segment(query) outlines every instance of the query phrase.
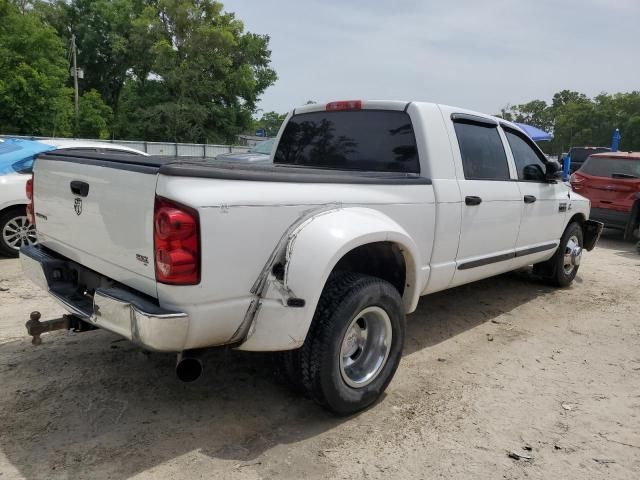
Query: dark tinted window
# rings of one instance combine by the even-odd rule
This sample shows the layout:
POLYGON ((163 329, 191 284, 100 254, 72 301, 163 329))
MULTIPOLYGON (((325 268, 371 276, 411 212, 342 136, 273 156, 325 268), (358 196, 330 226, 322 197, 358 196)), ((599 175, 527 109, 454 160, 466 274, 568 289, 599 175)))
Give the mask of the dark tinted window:
POLYGON ((572 147, 569 153, 572 163, 581 164, 591 155, 598 153, 607 152, 611 150, 606 147, 594 147, 590 148, 580 147, 572 147))
POLYGON ((640 178, 640 160, 632 159, 622 159, 602 157, 589 157, 579 170, 581 172, 592 176, 616 178, 640 178))
POLYGON ((538 181, 544 181, 546 166, 541 153, 529 142, 532 142, 520 134, 505 129, 505 133, 515 161, 519 180, 538 181))
POLYGON ((293 116, 286 125, 275 154, 274 164, 301 165, 333 169, 377 171, 406 172, 419 173, 419 163, 415 138, 410 118, 405 112, 391 111, 362 110, 358 111, 326 112, 307 113, 293 116))
POLYGON ((510 178, 509 170, 506 156, 503 145, 496 126, 462 122, 454 122, 455 129, 462 157, 465 179, 490 180, 506 180, 510 178))

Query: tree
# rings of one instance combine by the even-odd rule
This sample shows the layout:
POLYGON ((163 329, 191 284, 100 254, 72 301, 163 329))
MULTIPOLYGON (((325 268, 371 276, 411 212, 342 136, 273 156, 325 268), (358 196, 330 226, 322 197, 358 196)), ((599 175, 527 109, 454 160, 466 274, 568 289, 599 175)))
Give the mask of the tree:
POLYGON ((110 107, 106 105, 101 96, 96 90, 92 89, 82 95, 79 101, 79 108, 78 127, 75 132, 75 136, 89 138, 108 138, 109 134, 109 126, 111 121, 112 111, 110 107))
POLYGON ((140 53, 131 48, 130 37, 134 28, 135 21, 142 11, 144 2, 140 0, 56 0, 52 2, 42 1, 36 4, 36 8, 50 25, 55 27, 59 35, 68 46, 73 33, 76 38, 78 66, 84 71, 84 78, 80 84, 81 92, 94 89, 101 93, 104 100, 112 109, 116 107, 120 92, 126 79, 127 72, 140 57, 140 53))
POLYGON ((563 90, 554 94, 552 101, 552 109, 556 110, 568 104, 583 103, 589 103, 590 101, 588 97, 583 93, 567 90, 563 90))
POLYGON ((257 130, 264 129, 268 137, 274 136, 278 133, 279 129, 287 115, 286 113, 282 114, 278 114, 277 112, 271 111, 263 114, 260 119, 254 121, 252 130, 256 131, 257 130))
POLYGON ((527 124, 532 125, 545 131, 550 131, 553 127, 553 118, 550 109, 545 101, 541 100, 534 100, 527 103, 518 105, 515 107, 517 114, 514 121, 527 124))
POLYGON ((9 0, 0 0, 0 130, 4 132, 33 135, 67 135, 71 133, 69 120, 70 90, 65 86, 68 74, 64 45, 53 28, 45 24, 37 13, 28 8, 18 8, 17 4, 9 0))
POLYGON ((147 50, 147 59, 135 69, 125 83, 122 99, 117 108, 116 134, 130 139, 131 132, 145 131, 145 139, 194 142, 211 141, 234 141, 236 135, 250 127, 258 98, 278 78, 270 66, 269 37, 245 32, 242 22, 236 19, 234 14, 223 12, 221 3, 210 0, 159 0, 148 3, 137 20, 131 36, 132 48, 136 51, 147 50), (136 121, 148 122, 145 126, 132 124, 136 121))

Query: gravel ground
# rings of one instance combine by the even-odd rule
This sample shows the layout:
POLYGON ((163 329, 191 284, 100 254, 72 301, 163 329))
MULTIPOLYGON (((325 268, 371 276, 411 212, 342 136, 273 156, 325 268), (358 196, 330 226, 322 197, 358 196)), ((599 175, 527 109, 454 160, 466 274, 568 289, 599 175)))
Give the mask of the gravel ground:
POLYGON ((206 357, 206 375, 194 384, 182 384, 173 377, 174 356, 145 352, 105 331, 74 334, 60 331, 46 335, 42 346, 33 348, 22 327, 31 310, 39 309, 49 319, 62 310, 20 276, 18 261, 0 258, 0 479, 58 479, 284 478, 288 479, 349 478, 505 478, 638 479, 640 464, 640 256, 615 233, 606 232, 597 250, 586 254, 574 286, 564 290, 549 289, 525 272, 516 272, 422 298, 418 311, 409 317, 404 359, 384 398, 369 410, 346 419, 337 419, 283 387, 274 376, 268 356, 215 350, 206 357), (519 459, 509 457, 509 451, 525 456, 519 459))

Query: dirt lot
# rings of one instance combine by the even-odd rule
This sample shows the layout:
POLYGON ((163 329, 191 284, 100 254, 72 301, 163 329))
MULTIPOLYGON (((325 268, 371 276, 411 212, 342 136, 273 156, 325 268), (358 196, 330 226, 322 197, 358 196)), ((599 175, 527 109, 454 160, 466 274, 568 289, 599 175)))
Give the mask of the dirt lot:
POLYGON ((550 289, 521 271, 423 298, 417 312, 410 316, 404 360, 384 399, 368 411, 347 419, 336 419, 307 400, 292 394, 275 379, 267 356, 216 351, 207 356, 206 376, 193 385, 180 384, 173 374, 173 355, 149 354, 103 330, 77 334, 58 331, 47 336, 41 347, 31 347, 22 327, 30 311, 39 308, 48 319, 62 310, 20 277, 18 261, 0 258, 0 479, 101 478, 167 479, 172 478, 307 478, 545 478, 596 478, 637 479, 640 471, 640 257, 614 233, 607 232, 598 249, 586 255, 574 287, 560 291, 550 289), (511 459, 509 450, 528 455, 531 459, 511 459))

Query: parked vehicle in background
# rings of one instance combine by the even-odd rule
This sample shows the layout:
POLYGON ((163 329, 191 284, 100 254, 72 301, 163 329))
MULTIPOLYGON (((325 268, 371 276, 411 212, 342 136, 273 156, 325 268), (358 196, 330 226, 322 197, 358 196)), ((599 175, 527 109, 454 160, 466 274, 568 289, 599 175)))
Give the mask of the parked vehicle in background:
POLYGON ((25 191, 26 184, 31 175, 34 159, 37 154, 58 149, 95 154, 117 153, 135 155, 147 155, 142 152, 131 148, 115 144, 62 139, 39 141, 16 139, 0 140, 0 255, 17 256, 21 246, 34 244, 36 240, 35 231, 26 214, 26 206, 28 201, 25 191))
POLYGON ((269 162, 275 139, 274 137, 258 144, 245 153, 231 153, 221 154, 215 157, 216 160, 227 161, 242 162, 246 163, 269 162))
POLYGON ((20 250, 24 274, 61 302, 73 315, 42 324, 35 315, 30 324, 32 334, 57 328, 102 327, 152 350, 178 352, 177 375, 184 380, 196 380, 202 368, 196 356, 200 348, 225 345, 248 351, 277 351, 292 382, 320 404, 342 416, 363 409, 378 399, 393 377, 401 358, 405 334, 405 315, 414 311, 421 296, 530 265, 550 284, 564 288, 574 280, 584 251, 594 248, 603 225, 589 220, 589 202, 559 180, 560 165, 548 161, 534 142, 514 124, 469 110, 422 102, 352 100, 302 106, 289 114, 279 134, 272 162, 251 165, 148 157, 104 156, 97 167, 94 155, 50 151, 39 158, 34 170, 33 201, 40 244, 20 250))
POLYGON ((585 146, 581 147, 572 147, 568 153, 568 157, 570 157, 570 168, 569 173, 572 173, 579 169, 587 158, 591 155, 599 153, 608 152, 612 150, 608 147, 590 147, 585 146))
POLYGON ((609 227, 624 230, 625 240, 632 240, 636 237, 640 223, 640 152, 611 152, 591 155, 578 170, 571 177, 571 184, 574 191, 590 199, 591 203, 591 216, 609 227))

